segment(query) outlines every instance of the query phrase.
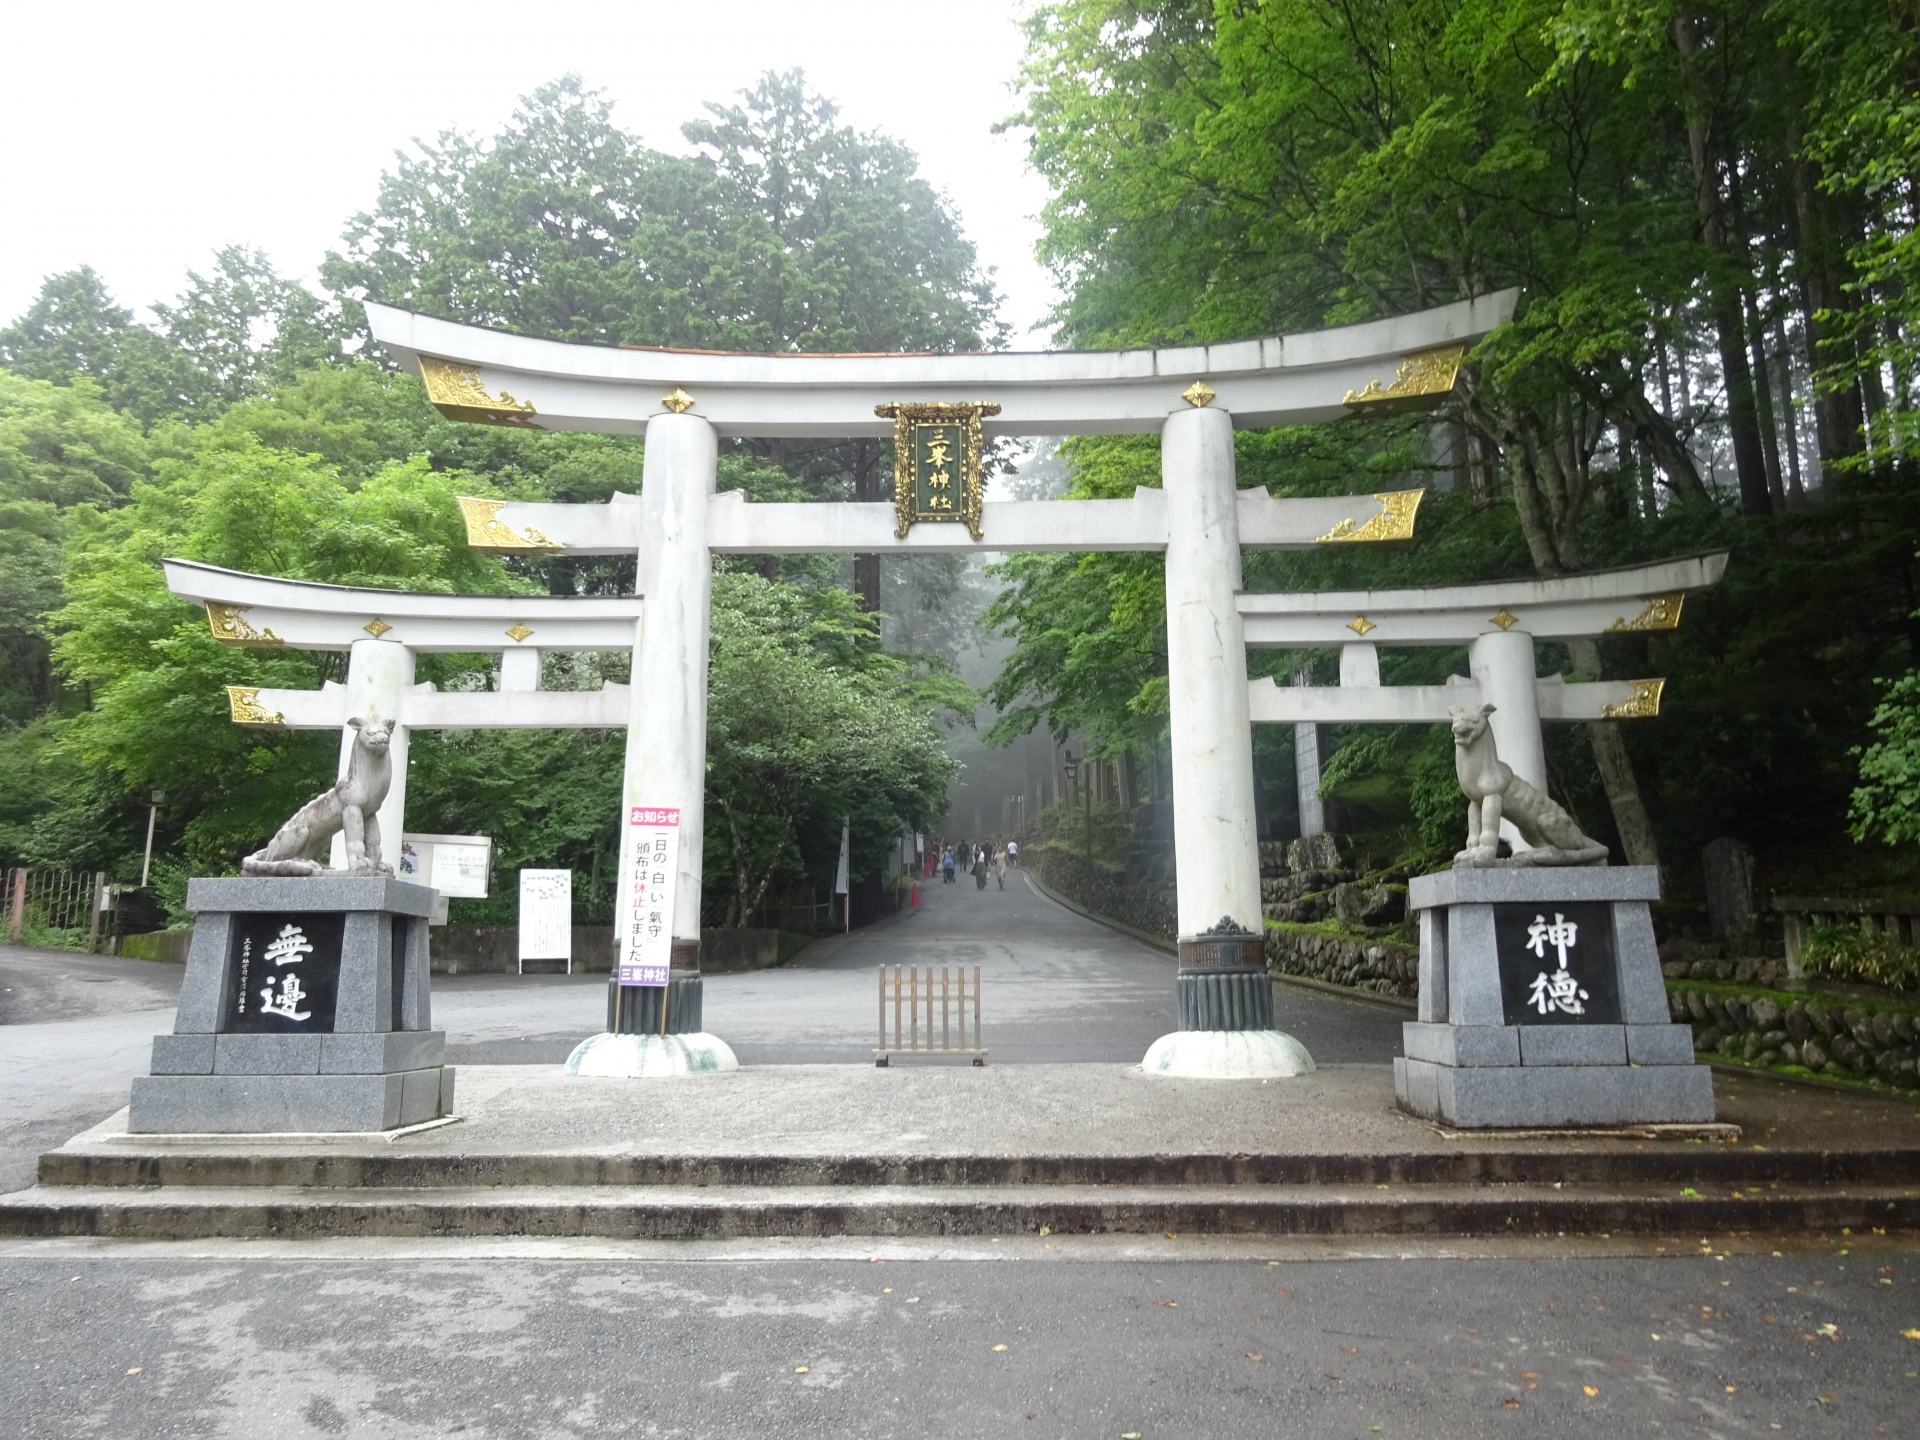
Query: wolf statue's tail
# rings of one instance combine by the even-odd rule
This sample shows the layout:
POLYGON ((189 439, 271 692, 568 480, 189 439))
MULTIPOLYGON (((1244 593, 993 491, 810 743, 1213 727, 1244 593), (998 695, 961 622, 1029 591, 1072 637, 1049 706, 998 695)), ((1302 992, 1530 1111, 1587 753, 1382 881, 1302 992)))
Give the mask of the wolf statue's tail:
POLYGON ((316 860, 301 858, 274 860, 265 858, 267 852, 263 850, 244 857, 240 865, 242 876, 255 876, 308 877, 322 873, 328 867, 316 860))
POLYGON ((1515 857, 1515 863, 1540 866, 1606 865, 1609 853, 1607 847, 1584 834, 1567 810, 1543 792, 1515 774, 1505 788, 1503 816, 1511 820, 1533 849, 1515 857))

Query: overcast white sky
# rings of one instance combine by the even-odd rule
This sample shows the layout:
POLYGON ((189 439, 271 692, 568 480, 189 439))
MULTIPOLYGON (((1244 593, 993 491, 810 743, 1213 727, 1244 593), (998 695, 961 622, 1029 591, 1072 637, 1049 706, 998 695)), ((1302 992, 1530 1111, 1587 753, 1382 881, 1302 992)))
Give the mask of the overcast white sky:
POLYGON ((766 69, 798 66, 856 128, 885 130, 918 151, 923 175, 950 194, 985 264, 995 266, 1020 348, 1043 345, 1043 335, 1026 333, 1053 303, 1050 278, 1031 259, 1046 187, 1026 168, 1021 138, 991 136, 989 127, 1016 107, 1009 85, 1021 55, 1020 0, 672 0, 523 0, 515 5, 486 0, 333 0, 328 5, 100 0, 84 5, 15 1, 6 7, 4 64, 0 64, 0 132, 8 135, 5 221, 0 226, 0 323, 20 313, 47 275, 91 263, 126 306, 167 299, 225 243, 258 245, 282 271, 309 279, 352 213, 368 207, 396 149, 453 127, 491 136, 524 93, 570 70, 617 100, 616 120, 660 149, 685 149, 677 127, 707 100, 729 101, 766 69))

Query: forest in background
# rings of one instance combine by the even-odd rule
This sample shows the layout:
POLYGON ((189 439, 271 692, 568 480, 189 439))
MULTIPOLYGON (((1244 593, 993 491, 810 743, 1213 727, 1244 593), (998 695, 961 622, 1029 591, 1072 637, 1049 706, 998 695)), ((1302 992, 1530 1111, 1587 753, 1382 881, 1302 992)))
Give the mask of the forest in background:
MULTIPOLYGON (((543 87, 488 141, 449 133, 403 157, 321 267, 323 294, 279 276, 257 252, 234 246, 141 324, 89 269, 47 278, 35 303, 0 335, 0 860, 138 878, 149 796, 161 790, 154 880, 176 907, 189 874, 224 873, 333 776, 335 736, 232 726, 224 684, 312 687, 343 675, 344 654, 227 649, 213 639, 203 612, 167 594, 158 561, 167 556, 328 583, 467 593, 631 594, 632 559, 492 558, 468 550, 455 495, 593 503, 640 487, 640 439, 497 429, 444 421, 416 381, 370 353, 359 301, 369 297, 471 322, 573 340, 756 349, 973 349, 998 339, 994 294, 952 212, 898 143, 840 125, 831 104, 787 73, 685 127, 691 155, 649 151, 614 123, 608 104, 570 78, 543 87)), ((958 564, 889 561, 889 584, 904 618, 882 644, 878 562, 808 556, 719 563, 712 622, 706 901, 710 923, 743 924, 792 886, 831 877, 844 820, 853 825, 855 878, 876 879, 891 841, 942 812, 954 770, 941 726, 972 718, 975 694, 952 675, 946 601, 967 579, 958 564)), ((492 835, 498 878, 523 865, 572 867, 583 919, 609 913, 623 731, 420 732, 413 743, 407 823, 415 831, 492 835)), ((727 445, 719 485, 763 500, 877 497, 881 454, 876 442, 727 445)), ((542 685, 564 690, 627 680, 628 656, 546 654, 542 685)), ((421 656, 420 677, 450 691, 496 685, 498 656, 421 656)), ((515 887, 497 882, 492 900, 456 902, 456 919, 510 918, 515 887)))
MULTIPOLYGON (((1669 680, 1658 720, 1548 727, 1550 783, 1584 825, 1627 861, 1662 863, 1680 893, 1699 893, 1701 845, 1729 834, 1754 846, 1764 885, 1854 891, 1910 886, 1920 791, 1915 390, 1915 208, 1920 205, 1920 8, 1906 0, 1675 4, 1652 0, 1060 0, 1032 12, 1017 115, 1052 191, 1042 253, 1063 280, 1058 339, 1089 347, 1209 341, 1371 319, 1518 286, 1519 315, 1475 350, 1453 395, 1430 415, 1238 434, 1239 482, 1291 496, 1432 485, 1414 541, 1391 552, 1247 556, 1249 589, 1315 589, 1553 576, 1723 548, 1733 555, 1723 586, 1689 603, 1679 630, 1539 648, 1543 673, 1669 680)), ((1016 558, 993 616, 1021 645, 992 689, 1002 734, 1039 724, 1087 732, 1101 754, 1136 766, 1164 743, 1165 633, 1158 564, 1143 556, 1016 558)), ((1457 849, 1462 821, 1443 727, 1341 727, 1326 791, 1433 855, 1457 849)), ((1123 494, 1158 471, 1151 441, 1081 438, 1068 447, 1079 495, 1123 494)), ((1383 654, 1386 682, 1431 683, 1466 668, 1463 650, 1383 654)), ((1276 806, 1291 775, 1291 727, 1257 726, 1256 747, 1276 806)), ((1253 655, 1255 673, 1334 672, 1331 652, 1253 655)))
MULTIPOLYGON (((1520 313, 1474 352, 1453 395, 1427 415, 1239 433, 1240 482, 1286 496, 1432 486, 1414 542, 1364 553, 1247 556, 1250 589, 1325 588, 1549 576, 1720 548, 1733 553, 1726 582, 1671 632, 1541 649, 1543 671, 1669 679, 1659 720, 1550 728, 1550 782, 1588 830, 1691 889, 1705 841, 1733 834, 1758 851, 1763 885, 1873 890, 1908 886, 1920 813, 1913 217, 1920 200, 1920 21, 1910 0, 1671 5, 1647 0, 1068 0, 1032 10, 1013 126, 1052 187, 1042 254, 1061 280, 1056 341, 1087 348, 1225 339, 1359 321, 1518 286, 1520 313)), ((239 247, 138 324, 89 270, 53 277, 0 343, 0 857, 129 877, 153 787, 161 788, 162 886, 225 869, 329 775, 334 740, 228 725, 221 684, 318 685, 339 657, 224 650, 159 581, 162 554, 299 577, 423 589, 617 594, 633 582, 620 561, 480 558, 465 550, 453 493, 592 502, 639 483, 639 441, 450 425, 424 404, 417 382, 364 355, 363 298, 554 339, 769 350, 976 349, 1005 344, 991 285, 951 209, 895 141, 839 126, 830 104, 787 74, 685 126, 689 156, 646 149, 574 80, 542 87, 495 137, 445 135, 404 155, 306 290, 239 247)), ((727 564, 717 593, 710 805, 745 822, 709 825, 709 918, 738 923, 769 892, 829 872, 842 814, 854 814, 857 868, 872 874, 897 827, 938 816, 952 773, 937 726, 973 709, 945 662, 958 564, 802 557, 727 564), (881 612, 917 615, 910 643, 880 644, 881 612), (786 690, 750 683, 768 665, 786 690)), ((1040 725, 1130 769, 1165 750, 1165 631, 1157 557, 1016 556, 989 618, 1016 646, 990 693, 1000 738, 1040 725)), ((604 895, 621 737, 592 731, 421 734, 408 803, 413 828, 494 834, 501 864, 571 865, 604 895)), ((1460 821, 1444 734, 1424 727, 1353 728, 1335 735, 1329 793, 1430 851, 1452 850, 1460 821)), ((720 482, 759 498, 885 498, 890 457, 879 441, 730 443, 720 482)), ((1160 483, 1152 440, 1077 439, 1065 450, 1076 496, 1160 483)), ((1291 782, 1288 727, 1259 726, 1255 752, 1273 804, 1291 782)), ((1435 681, 1464 661, 1447 651, 1384 655, 1386 681, 1435 681)), ((421 674, 446 688, 493 683, 484 657, 437 657, 421 674)), ((549 657, 547 686, 599 684, 619 659, 549 657)), ((1255 671, 1323 666, 1330 656, 1264 654, 1255 671)))

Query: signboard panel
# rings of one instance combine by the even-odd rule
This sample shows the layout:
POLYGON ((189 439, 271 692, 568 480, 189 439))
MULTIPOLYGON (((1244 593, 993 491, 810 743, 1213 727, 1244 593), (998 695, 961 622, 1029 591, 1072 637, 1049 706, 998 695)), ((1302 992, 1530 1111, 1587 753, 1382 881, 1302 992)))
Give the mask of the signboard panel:
POLYGON ((235 912, 231 918, 229 982, 222 1009, 221 1029, 228 1033, 327 1033, 333 1030, 345 921, 340 912, 304 913, 235 912))
POLYGON ((431 877, 431 885, 444 896, 452 898, 486 898, 488 891, 490 844, 458 844, 439 841, 434 844, 431 877))
POLYGON ((545 870, 522 869, 519 873, 519 961, 561 959, 570 962, 572 946, 571 902, 571 869, 545 870))
POLYGON ((1508 1025, 1620 1024, 1618 981, 1610 903, 1556 902, 1549 904, 1502 904, 1493 906, 1505 1020, 1508 1025))
POLYGON ((673 907, 677 876, 680 812, 677 807, 633 806, 629 811, 631 854, 620 897, 618 940, 619 951, 618 982, 623 985, 664 987, 668 984, 671 961, 673 907))
POLYGON ((413 883, 431 885, 445 898, 486 898, 489 892, 491 838, 486 836, 423 834, 409 833, 403 836, 399 854, 394 863, 397 878, 413 883))
POLYGON ((876 416, 895 419, 897 538, 905 538, 914 523, 964 523, 972 540, 982 539, 983 490, 981 417, 999 414, 998 403, 936 403, 886 404, 875 408, 876 416))

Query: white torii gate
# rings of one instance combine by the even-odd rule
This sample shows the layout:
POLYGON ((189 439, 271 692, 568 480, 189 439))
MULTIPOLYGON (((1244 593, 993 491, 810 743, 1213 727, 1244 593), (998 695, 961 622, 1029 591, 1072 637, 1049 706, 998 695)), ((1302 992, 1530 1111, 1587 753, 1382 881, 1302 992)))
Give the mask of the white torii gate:
MULTIPOLYGON (((329 681, 315 691, 226 686, 232 721, 250 726, 339 730, 343 772, 355 738, 347 719, 374 714, 397 721, 391 745, 393 783, 378 815, 380 831, 396 848, 403 831, 410 731, 421 728, 621 728, 627 724, 632 708, 628 685, 611 683, 592 691, 542 691, 541 651, 628 651, 634 646, 641 598, 463 595, 396 591, 273 578, 172 558, 163 565, 171 593, 204 606, 214 638, 235 646, 348 652, 346 683, 329 681), (499 691, 440 693, 431 682, 415 683, 416 656, 423 653, 494 653, 502 653, 499 691)), ((345 866, 344 840, 336 835, 332 865, 345 866)))
MULTIPOLYGON (((1237 599, 1248 645, 1259 649, 1340 649, 1340 683, 1336 686, 1277 685, 1270 676, 1249 682, 1249 712, 1253 722, 1292 723, 1299 727, 1330 723, 1426 723, 1447 721, 1450 708, 1494 704, 1490 720, 1501 760, 1545 794, 1547 788, 1541 722, 1641 718, 1657 716, 1664 678, 1569 683, 1561 676, 1537 677, 1534 642, 1675 629, 1686 597, 1718 584, 1729 556, 1720 552, 1563 578, 1400 590, 1243 594, 1237 599), (1468 649, 1469 675, 1430 686, 1381 685, 1378 649, 1463 645, 1468 649)), ((1530 848, 1510 821, 1502 821, 1502 834, 1518 850, 1530 848)))
MULTIPOLYGON (((1101 550, 1165 551, 1169 639, 1170 717, 1183 1004, 1186 970, 1263 966, 1245 653, 1238 599, 1241 545, 1297 548, 1408 539, 1421 492, 1284 501, 1236 487, 1231 429, 1324 421, 1355 413, 1428 403, 1450 390, 1463 352, 1513 313, 1511 290, 1405 317, 1301 335, 1159 350, 941 355, 750 355, 572 344, 516 336, 367 304, 373 338, 424 381, 429 399, 449 418, 500 425, 646 435, 642 494, 591 507, 463 500, 471 544, 498 553, 636 553, 642 607, 635 646, 622 807, 677 807, 681 835, 671 930, 678 969, 698 988, 708 620, 713 553, 1101 550), (966 526, 907 523, 895 504, 757 504, 714 493, 720 436, 887 436, 897 406, 978 405, 984 435, 1160 433, 1163 486, 1120 501, 985 502, 966 526)), ((1297 1041, 1239 1025, 1236 1019, 1185 1028, 1239 1032, 1208 1048, 1156 1045, 1148 1065, 1180 1073, 1293 1073, 1312 1064, 1297 1041), (1276 1042, 1256 1057, 1243 1042, 1263 1035, 1276 1042)), ((623 827, 622 884, 633 866, 631 827, 623 827)))

